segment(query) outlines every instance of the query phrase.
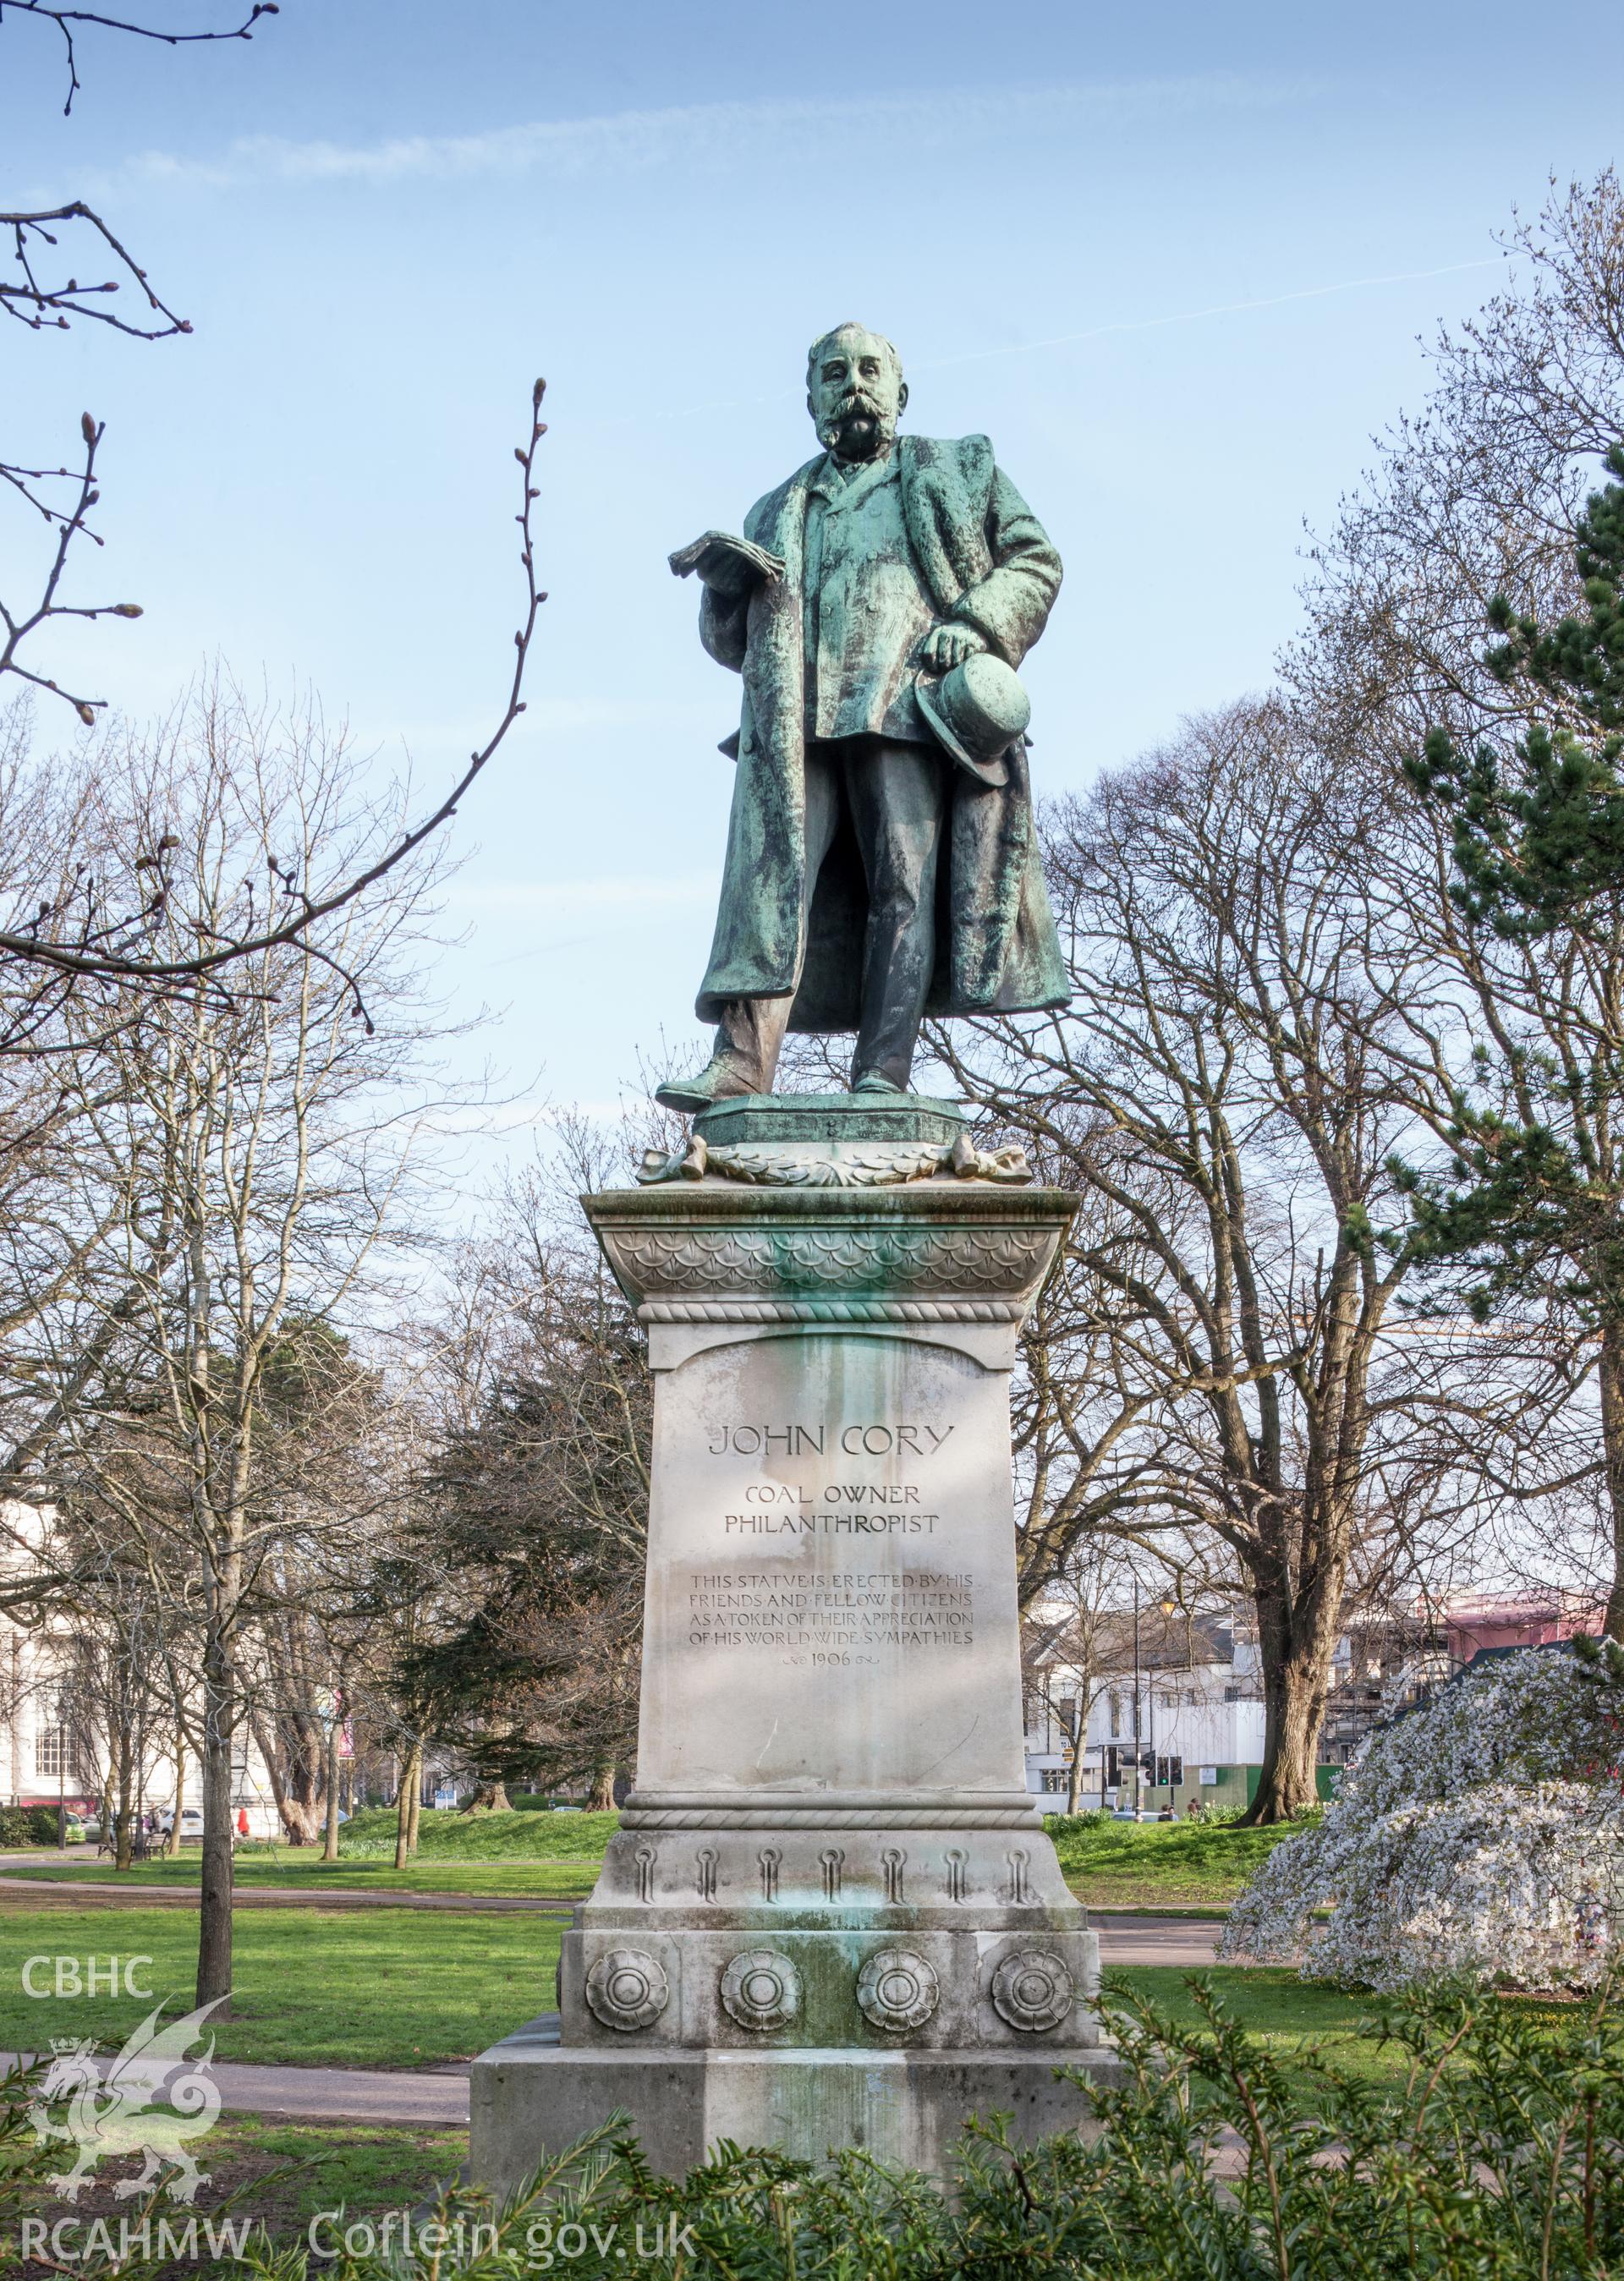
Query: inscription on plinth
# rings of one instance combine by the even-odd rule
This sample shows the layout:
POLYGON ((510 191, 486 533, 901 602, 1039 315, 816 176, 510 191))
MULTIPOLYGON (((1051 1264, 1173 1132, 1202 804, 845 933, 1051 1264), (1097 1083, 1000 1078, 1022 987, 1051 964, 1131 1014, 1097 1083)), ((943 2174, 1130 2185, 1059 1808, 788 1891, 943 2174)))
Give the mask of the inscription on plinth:
POLYGON ((1009 1789, 1021 1782, 1015 1576, 1009 1544, 1009 1482, 1005 1380, 960 1354, 879 1332, 806 1326, 706 1348, 658 1377, 655 1431, 661 1458, 652 1500, 638 1795, 656 1789, 1009 1789))

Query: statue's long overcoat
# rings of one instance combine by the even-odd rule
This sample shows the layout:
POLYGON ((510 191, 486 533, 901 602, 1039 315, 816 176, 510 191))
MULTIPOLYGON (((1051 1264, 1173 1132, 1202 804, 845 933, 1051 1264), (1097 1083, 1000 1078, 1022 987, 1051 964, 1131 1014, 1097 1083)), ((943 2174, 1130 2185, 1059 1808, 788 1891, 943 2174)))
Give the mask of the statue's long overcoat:
MULTIPOLYGON (((821 454, 752 507, 744 533, 785 561, 783 577, 756 585, 746 600, 727 602, 705 591, 700 636, 710 654, 744 677, 735 787, 717 925, 697 1009, 701 1020, 715 1021, 723 1001, 795 992, 790 1027, 821 1032, 857 1029, 868 895, 850 825, 844 825, 818 876, 801 959, 805 838, 804 545, 808 482, 824 463, 821 454)), ((940 867, 937 962, 927 1011, 940 1014, 1021 1011, 1065 1004, 1069 987, 1037 854, 1024 739, 1009 748, 1007 785, 989 788, 954 763, 947 859, 940 867)), ((1042 631, 1062 576, 1058 555, 981 435, 947 441, 909 436, 897 439, 904 520, 917 565, 942 618, 966 622, 1014 668, 1042 631)))

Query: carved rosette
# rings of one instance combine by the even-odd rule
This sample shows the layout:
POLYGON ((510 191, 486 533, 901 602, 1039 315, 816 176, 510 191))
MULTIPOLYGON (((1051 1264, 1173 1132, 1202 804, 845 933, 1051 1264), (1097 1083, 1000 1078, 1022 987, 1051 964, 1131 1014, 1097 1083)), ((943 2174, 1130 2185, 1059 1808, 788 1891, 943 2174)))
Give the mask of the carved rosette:
POLYGON ((667 1975, 657 1959, 643 1950, 618 1949, 602 1953, 591 1967, 585 1980, 585 1998, 590 2009, 605 2026, 623 2032, 633 2032, 649 2026, 663 2011, 670 1998, 667 1975))
POLYGON ((1038 2033, 1057 2026, 1070 2015, 1075 1998, 1075 1985, 1071 1974, 1062 1960, 1048 1951, 1022 1950, 1004 1958, 994 1973, 991 1987, 992 2002, 1001 2016, 1010 2027, 1023 2033, 1038 2033))
POLYGON ((940 1999, 938 1975, 929 1961, 915 1951, 890 1947, 874 1953, 866 1961, 858 1976, 856 1993, 858 2006, 870 2024, 887 2032, 904 2033, 918 2028, 934 2014, 940 1999))
POLYGON ((777 1952, 764 1948, 746 1952, 731 1959, 721 1976, 720 1994, 723 2007, 739 2027, 762 2033, 786 2025, 800 2014, 801 1985, 799 1973, 791 1960, 777 1952))

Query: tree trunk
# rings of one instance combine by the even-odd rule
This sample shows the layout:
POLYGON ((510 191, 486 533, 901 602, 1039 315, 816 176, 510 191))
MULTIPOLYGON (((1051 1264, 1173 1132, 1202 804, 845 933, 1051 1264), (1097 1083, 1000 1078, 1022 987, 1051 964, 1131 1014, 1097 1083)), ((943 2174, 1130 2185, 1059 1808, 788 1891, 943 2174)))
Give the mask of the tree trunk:
POLYGON ((411 1800, 417 1785, 417 1769, 420 1763, 421 1745, 414 1741, 404 1756, 398 1782, 397 1801, 397 1832, 394 1866, 398 1871, 406 1866, 410 1853, 409 1836, 411 1816, 411 1800))
POLYGON ((341 1720, 338 1711, 338 1701, 336 1697, 326 1744, 326 1791, 323 1858, 329 1863, 338 1860, 338 1833, 341 1720))
POLYGON ((325 1815, 321 1778, 326 1758, 325 1741, 317 1720, 286 1708, 269 1719, 255 1718, 254 1733, 269 1776, 277 1808, 291 1846, 314 1845, 324 1826, 325 1815))
POLYGON ((1084 1757, 1083 1743, 1086 1731, 1086 1724, 1081 1713, 1073 1713, 1070 1737, 1072 1753, 1068 1772, 1067 1814, 1073 1817, 1079 1813, 1084 1757))
MULTIPOLYGON (((508 1812, 513 1811, 502 1780, 480 1780, 475 1791, 460 1810, 464 1813, 481 1812, 508 1812)), ((608 1778, 612 1790, 613 1768, 608 1769, 608 1778)))
POLYGON ((127 1722, 120 1730, 116 1751, 118 1803, 114 1865, 117 1869, 128 1870, 133 1863, 134 1780, 135 1772, 133 1742, 130 1726, 127 1722))
POLYGON ((590 1810, 597 1812, 613 1811, 615 1805, 614 1790, 615 1768, 612 1761, 595 1768, 589 1800, 590 1810))
POLYGON ((185 1746, 183 1736, 177 1728, 175 1742, 175 1771, 171 1825, 164 1843, 163 1852, 166 1859, 177 1859, 181 1852, 185 1773, 185 1746))
MULTIPOLYGON (((1318 1804, 1317 1762, 1336 1634, 1311 1606, 1293 1603, 1284 1589, 1256 1588, 1255 1592, 1265 1710, 1264 1755, 1257 1793, 1241 1819, 1250 1826, 1276 1825, 1310 1810, 1318 1804)), ((1341 1604, 1340 1584, 1334 1593, 1318 1595, 1319 1609, 1341 1604)))
POLYGON ((252 1724, 252 1731, 272 1788, 274 1800, 284 1831, 290 1845, 304 1842, 300 1836, 299 1809, 290 1797, 282 1777, 280 1748, 274 1730, 265 1723, 256 1712, 252 1724))
POLYGON ((423 1748, 421 1740, 414 1746, 407 1829, 407 1857, 414 1857, 418 1851, 423 1763, 423 1748))
POLYGON ((1598 1370, 1602 1428, 1612 1540, 1612 1576, 1604 1623, 1605 1635, 1624 1642, 1624 1321, 1606 1319, 1603 1322, 1598 1370))
POLYGON ((219 2003, 213 2019, 229 2019, 232 1981, 233 1867, 231 1794, 232 1728, 235 1711, 235 1673, 230 1644, 213 1621, 204 1656, 204 1721, 202 1769, 203 1854, 201 1877, 197 2005, 219 2003))

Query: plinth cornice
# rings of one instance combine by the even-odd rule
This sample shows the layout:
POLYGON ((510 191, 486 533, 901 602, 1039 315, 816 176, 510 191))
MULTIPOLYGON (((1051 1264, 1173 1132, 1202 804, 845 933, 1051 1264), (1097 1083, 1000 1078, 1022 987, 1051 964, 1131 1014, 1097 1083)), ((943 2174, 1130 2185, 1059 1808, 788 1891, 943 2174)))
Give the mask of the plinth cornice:
POLYGON ((619 1283, 647 1322, 900 1321, 962 1320, 1017 1321, 1036 1294, 1079 1202, 1069 1191, 1048 1188, 1009 1189, 934 1181, 892 1190, 745 1190, 720 1185, 602 1192, 582 1202, 619 1283))

